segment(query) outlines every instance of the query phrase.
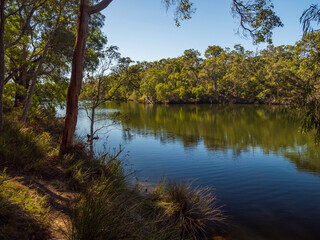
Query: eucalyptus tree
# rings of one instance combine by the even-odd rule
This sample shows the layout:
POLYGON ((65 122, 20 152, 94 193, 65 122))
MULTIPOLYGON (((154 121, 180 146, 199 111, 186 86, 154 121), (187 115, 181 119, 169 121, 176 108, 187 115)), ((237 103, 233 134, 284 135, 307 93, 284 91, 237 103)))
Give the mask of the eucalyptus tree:
POLYGON ((81 88, 82 81, 83 75, 83 66, 85 55, 86 44, 88 35, 90 16, 101 11, 109 5, 113 0, 104 0, 94 5, 90 6, 90 0, 80 0, 80 4, 78 20, 78 24, 76 42, 74 50, 72 63, 71 78, 68 90, 67 97, 67 101, 65 122, 60 145, 60 153, 67 153, 72 146, 76 126, 78 113, 78 100, 81 88))
MULTIPOLYGON (((18 43, 7 50, 5 54, 6 58, 6 73, 5 84, 9 81, 13 82, 16 90, 11 97, 15 99, 15 106, 19 107, 24 103, 24 109, 23 120, 25 120, 32 99, 32 110, 42 104, 47 108, 53 109, 57 104, 61 104, 65 100, 66 76, 68 75, 71 62, 76 30, 77 16, 77 0, 48 0, 39 8, 34 13, 30 21, 29 26, 23 37, 18 43), (26 93, 29 92, 29 98, 25 102, 26 93)), ((88 45, 85 56, 85 71, 90 71, 96 67, 99 52, 104 46, 106 42, 106 38, 102 33, 100 29, 104 22, 104 16, 99 13, 89 20, 89 30, 90 36, 88 40, 88 45)), ((8 39, 13 38, 19 33, 23 18, 17 19, 9 19, 6 23, 5 35, 8 39)))
POLYGON ((245 78, 248 77, 248 73, 246 72, 244 68, 245 62, 244 62, 246 57, 244 49, 241 45, 237 44, 234 46, 234 50, 230 51, 228 55, 228 62, 226 66, 226 73, 224 76, 224 81, 227 81, 229 86, 229 90, 228 94, 233 96, 236 98, 240 98, 242 93, 242 85, 245 78))
POLYGON ((156 102, 160 96, 161 100, 163 98, 159 94, 160 89, 158 89, 158 93, 156 88, 160 84, 167 84, 168 82, 167 73, 159 66, 164 66, 164 60, 160 60, 152 63, 152 66, 144 71, 141 81, 140 87, 142 93, 146 99, 144 100, 149 101, 156 102))
POLYGON ((26 33, 30 27, 30 23, 36 11, 40 9, 48 0, 1 0, 0 3, 0 133, 3 129, 3 94, 4 86, 6 81, 5 64, 5 51, 9 49, 19 43, 26 33), (5 34, 6 27, 7 23, 12 21, 17 23, 19 27, 15 33, 16 34, 5 34))
POLYGON ((181 72, 185 74, 188 80, 194 83, 195 83, 195 86, 193 87, 198 87, 200 83, 199 80, 199 76, 201 65, 203 61, 200 57, 202 55, 201 54, 198 50, 192 49, 187 49, 189 50, 185 50, 183 55, 180 58, 182 62, 183 66, 182 70, 181 72))
POLYGON ((214 85, 214 94, 217 98, 218 94, 218 79, 220 78, 224 71, 225 65, 225 57, 224 50, 219 46, 212 45, 214 46, 209 46, 205 52, 205 55, 206 59, 203 64, 203 70, 201 70, 205 73, 203 74, 205 77, 210 79, 214 85))
MULTIPOLYGON (((49 50, 51 47, 51 56, 57 55, 51 43, 60 25, 62 25, 65 31, 70 31, 71 33, 75 31, 75 22, 74 15, 70 15, 75 11, 75 6, 74 1, 66 0, 63 5, 63 1, 58 1, 57 5, 60 4, 60 8, 59 16, 54 27, 50 33, 47 41, 44 47, 37 69, 33 75, 30 87, 28 91, 28 97, 25 103, 23 112, 22 119, 25 123, 26 119, 28 110, 30 107, 31 101, 33 94, 35 85, 41 69, 42 64, 46 64, 47 70, 49 66, 57 67, 56 62, 45 62, 46 57, 49 50), (71 20, 71 25, 69 21, 67 20, 71 20)), ((104 18, 101 14, 97 14, 92 18, 90 19, 89 24, 88 30, 90 34, 88 40, 88 45, 86 49, 84 61, 86 65, 84 69, 86 71, 92 71, 98 66, 99 62, 99 58, 101 54, 101 50, 106 43, 106 38, 103 34, 100 29, 103 26, 104 18)), ((67 41, 69 46, 73 43, 67 38, 65 41, 67 41)), ((44 76, 51 75, 48 71, 43 73, 44 76)), ((63 45, 62 39, 57 41, 63 45)), ((50 14, 51 18, 53 18, 54 14, 50 14)), ((70 63, 63 63, 68 65, 70 63)), ((73 40, 76 37, 72 37, 73 40)), ((71 54, 66 52, 65 54, 71 54)), ((66 74, 66 71, 63 72, 66 74)), ((59 55, 61 56, 61 52, 59 55)))
MULTIPOLYGON (((37 9, 30 20, 28 27, 24 35, 19 42, 7 50, 5 54, 6 58, 6 70, 7 76, 5 80, 5 83, 11 80, 23 87, 27 89, 29 85, 28 79, 32 78, 33 73, 41 59, 42 51, 48 38, 48 33, 52 31, 52 26, 55 26, 55 20, 57 19, 57 15, 59 11, 59 6, 65 5, 63 0, 60 5, 56 0, 49 0, 43 4, 41 8, 37 9)), ((25 13, 21 11, 19 19, 14 14, 6 23, 5 35, 8 42, 10 38, 15 39, 20 32, 20 27, 23 23, 24 18, 26 18, 25 13)), ((23 96, 18 94, 15 98, 15 106, 19 105, 23 100, 23 96)))
POLYGON ((41 17, 45 13, 49 13, 50 17, 54 19, 53 22, 54 22, 53 26, 49 31, 46 42, 45 42, 42 53, 40 55, 40 59, 32 78, 30 86, 28 90, 28 95, 24 105, 23 112, 21 117, 23 122, 26 122, 27 114, 29 110, 34 92, 37 80, 39 76, 46 58, 51 42, 54 36, 56 31, 59 27, 64 11, 66 11, 67 0, 63 1, 60 1, 58 6, 54 6, 53 8, 46 8, 44 12, 39 12, 41 17))
POLYGON ((272 91, 273 98, 279 102, 281 97, 280 94, 285 94, 285 92, 280 93, 281 89, 282 91, 289 90, 285 88, 287 83, 289 85, 288 73, 290 70, 290 64, 292 60, 293 51, 287 46, 281 46, 275 47, 271 44, 266 50, 262 51, 262 55, 265 60, 266 75, 265 77, 272 91), (289 65, 288 64, 289 61, 289 65))

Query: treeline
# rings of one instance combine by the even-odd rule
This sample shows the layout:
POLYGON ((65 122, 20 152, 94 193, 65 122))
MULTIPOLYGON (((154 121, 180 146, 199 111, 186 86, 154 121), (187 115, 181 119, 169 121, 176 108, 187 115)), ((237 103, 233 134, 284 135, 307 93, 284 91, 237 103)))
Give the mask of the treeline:
MULTIPOLYGON (((133 100, 142 102, 163 103, 188 103, 192 102, 199 103, 256 103, 289 104, 302 99, 311 86, 315 87, 318 77, 318 65, 320 42, 320 35, 316 33, 308 35, 294 45, 273 46, 269 45, 266 49, 256 52, 246 50, 240 45, 235 45, 234 49, 224 48, 217 46, 209 46, 204 54, 205 58, 201 58, 200 52, 193 49, 186 50, 182 56, 174 58, 163 59, 152 62, 141 62, 133 63, 129 58, 121 58, 103 79, 101 90, 106 99, 127 100, 133 100)), ((88 78, 84 84, 82 98, 89 99, 97 83, 94 78, 88 78)))

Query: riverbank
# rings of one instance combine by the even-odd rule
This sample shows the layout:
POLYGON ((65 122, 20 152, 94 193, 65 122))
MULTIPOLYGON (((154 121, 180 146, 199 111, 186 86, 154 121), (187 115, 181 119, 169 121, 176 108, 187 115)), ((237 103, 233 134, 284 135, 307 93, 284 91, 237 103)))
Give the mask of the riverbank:
MULTIPOLYGON (((284 99, 278 100, 274 99, 264 100, 253 98, 248 99, 246 98, 238 98, 232 97, 228 98, 222 97, 212 98, 208 98, 199 100, 193 99, 183 100, 177 99, 165 100, 161 101, 156 99, 157 98, 150 98, 146 96, 143 96, 139 98, 134 97, 130 97, 127 99, 119 99, 114 101, 119 102, 134 102, 142 104, 182 104, 180 105, 187 104, 211 104, 224 105, 222 104, 231 105, 235 104, 242 105, 240 104, 247 105, 279 105, 288 106, 297 104, 295 103, 291 100, 282 100, 284 99)), ((90 101, 90 99, 85 99, 85 98, 81 100, 90 101)))
POLYGON ((27 125, 22 125, 18 119, 16 113, 6 113, 5 130, 0 136, 0 156, 1 160, 0 189, 0 239, 200 239, 210 235, 218 235, 218 226, 223 222, 224 218, 220 209, 216 204, 216 200, 209 189, 194 189, 188 184, 169 181, 159 184, 152 193, 142 195, 142 190, 138 185, 134 186, 128 184, 124 175, 121 160, 117 159, 118 153, 106 154, 98 159, 91 159, 84 143, 78 142, 71 153, 61 158, 58 154, 59 137, 61 133, 63 120, 37 111, 31 118, 27 125))

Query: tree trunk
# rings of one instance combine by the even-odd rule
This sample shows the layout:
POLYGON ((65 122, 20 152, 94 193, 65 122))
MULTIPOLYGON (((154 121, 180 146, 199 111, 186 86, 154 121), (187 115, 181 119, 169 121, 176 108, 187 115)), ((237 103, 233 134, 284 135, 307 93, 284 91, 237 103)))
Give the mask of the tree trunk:
POLYGON ((49 46, 49 44, 45 46, 45 49, 42 57, 35 73, 32 79, 32 84, 31 82, 30 88, 28 92, 28 94, 21 118, 24 123, 26 122, 27 114, 31 104, 33 93, 34 95, 34 90, 38 76, 40 72, 45 59, 45 56, 49 46))
MULTIPOLYGON (((26 63, 22 63, 22 67, 20 71, 19 72, 17 81, 14 82, 24 87, 26 91, 28 90, 27 83, 26 84, 27 80, 28 67, 26 63)), ((15 107, 19 107, 25 101, 26 97, 24 93, 22 95, 21 91, 16 91, 15 96, 14 108, 15 107)), ((27 47, 25 43, 23 43, 22 55, 22 59, 25 60, 27 59, 27 47)))
POLYGON ((93 147, 94 130, 95 113, 95 110, 96 106, 95 108, 96 101, 95 103, 94 101, 93 106, 91 110, 91 116, 90 133, 89 145, 90 147, 90 155, 92 158, 94 154, 93 147))
POLYGON ((217 74, 214 73, 214 79, 215 93, 216 97, 218 94, 218 88, 217 81, 218 79, 217 74))
POLYGON ((80 92, 82 80, 82 75, 84 58, 86 42, 88 34, 89 16, 90 18, 89 5, 89 0, 81 0, 80 5, 80 11, 78 21, 78 25, 76 42, 73 56, 72 67, 72 71, 70 83, 68 88, 67 99, 66 113, 64 126, 62 135, 60 143, 60 154, 64 154, 68 152, 71 148, 73 144, 74 135, 77 121, 78 111, 78 100, 80 92))
POLYGON ((5 54, 4 37, 5 17, 4 9, 5 7, 5 0, 0 0, 0 46, 0 134, 3 130, 3 93, 4 89, 5 73, 5 54))
POLYGON ((24 107, 22 116, 22 120, 24 123, 26 122, 27 114, 29 110, 34 92, 35 84, 36 86, 37 79, 42 68, 42 66, 46 58, 47 52, 49 48, 51 41, 53 38, 55 32, 58 27, 60 21, 61 11, 58 17, 57 16, 57 21, 53 29, 50 34, 43 51, 40 61, 36 70, 33 76, 31 85, 29 90, 28 93, 27 99, 24 107))

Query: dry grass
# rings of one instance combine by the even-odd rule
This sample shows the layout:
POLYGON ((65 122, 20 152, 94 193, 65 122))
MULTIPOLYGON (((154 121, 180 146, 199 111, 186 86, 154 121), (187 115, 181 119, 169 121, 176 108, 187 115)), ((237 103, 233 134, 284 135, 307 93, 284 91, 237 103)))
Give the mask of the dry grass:
POLYGON ((168 182, 164 181, 154 190, 154 195, 158 201, 159 206, 163 209, 164 217, 178 225, 180 230, 180 239, 192 239, 207 238, 209 225, 212 233, 212 227, 221 225, 225 219, 220 206, 217 205, 217 200, 213 193, 213 188, 193 187, 190 183, 170 181, 168 182))

